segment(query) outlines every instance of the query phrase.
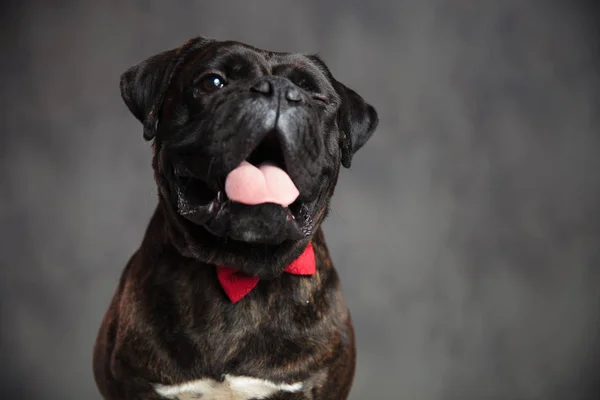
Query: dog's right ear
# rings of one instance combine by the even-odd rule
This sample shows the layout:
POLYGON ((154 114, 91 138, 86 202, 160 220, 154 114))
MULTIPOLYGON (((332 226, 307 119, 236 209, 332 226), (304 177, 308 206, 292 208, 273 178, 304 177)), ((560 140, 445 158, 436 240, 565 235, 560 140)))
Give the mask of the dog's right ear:
POLYGON ((165 84, 163 81, 167 79, 167 71, 173 60, 176 55, 177 49, 173 49, 151 57, 144 61, 130 68, 121 75, 120 84, 121 96, 132 114, 144 125, 143 137, 147 140, 155 138, 158 121, 157 108, 158 99, 162 96, 161 90, 165 84))
POLYGON ((151 141, 157 134, 160 114, 166 93, 172 79, 176 72, 183 63, 186 55, 204 45, 211 40, 204 37, 197 37, 188 41, 183 46, 153 56, 130 68, 121 75, 120 84, 121 95, 125 103, 131 112, 143 125, 143 138, 151 141))

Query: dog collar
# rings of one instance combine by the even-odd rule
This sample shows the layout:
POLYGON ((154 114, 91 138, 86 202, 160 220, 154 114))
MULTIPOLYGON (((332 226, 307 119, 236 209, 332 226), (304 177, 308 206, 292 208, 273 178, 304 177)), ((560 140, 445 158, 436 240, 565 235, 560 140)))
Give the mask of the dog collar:
MULTIPOLYGON (((259 281, 259 278, 247 275, 235 268, 223 265, 218 265, 216 269, 219 282, 232 303, 236 303, 253 290, 259 281)), ((309 243, 304 252, 287 267, 283 271, 287 273, 297 275, 313 275, 316 271, 316 265, 314 251, 312 243, 309 243)))

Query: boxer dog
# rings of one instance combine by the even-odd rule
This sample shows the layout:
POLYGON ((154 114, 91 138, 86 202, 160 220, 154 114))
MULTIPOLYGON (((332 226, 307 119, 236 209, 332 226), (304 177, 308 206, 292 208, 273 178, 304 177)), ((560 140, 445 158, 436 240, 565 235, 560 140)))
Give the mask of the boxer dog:
POLYGON ((318 56, 266 51, 242 43, 197 37, 178 48, 158 54, 124 72, 120 84, 122 98, 133 115, 143 124, 143 137, 153 145, 152 165, 160 199, 140 246, 126 266, 99 331, 94 350, 93 371, 98 388, 105 400, 155 400, 347 399, 355 372, 355 343, 351 318, 321 230, 341 166, 349 168, 354 154, 367 142, 378 124, 377 112, 361 96, 336 80, 318 56))

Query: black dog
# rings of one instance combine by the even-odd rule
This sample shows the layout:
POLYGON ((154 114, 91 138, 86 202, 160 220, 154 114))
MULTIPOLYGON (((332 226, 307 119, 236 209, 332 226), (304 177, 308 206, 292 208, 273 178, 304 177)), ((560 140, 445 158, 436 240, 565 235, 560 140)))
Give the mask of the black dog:
POLYGON ((133 115, 143 123, 144 139, 153 140, 153 166, 160 199, 139 250, 130 258, 99 332, 94 352, 94 375, 102 396, 107 400, 128 399, 345 399, 350 391, 355 369, 355 346, 352 322, 319 225, 326 216, 341 165, 349 168, 354 153, 365 144, 378 124, 377 112, 357 94, 333 78, 326 65, 316 56, 265 51, 238 42, 218 41, 200 37, 186 42, 182 47, 156 55, 123 73, 121 80, 122 97, 133 115))

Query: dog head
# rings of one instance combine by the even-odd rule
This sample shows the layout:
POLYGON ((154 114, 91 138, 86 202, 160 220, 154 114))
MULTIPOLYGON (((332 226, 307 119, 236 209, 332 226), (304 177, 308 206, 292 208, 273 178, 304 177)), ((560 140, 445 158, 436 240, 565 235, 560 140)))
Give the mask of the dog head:
POLYGON ((127 70, 121 77, 121 91, 124 101, 134 116, 142 122, 144 139, 154 141, 153 165, 161 204, 169 216, 170 234, 180 250, 206 262, 236 266, 249 274, 265 278, 277 276, 292 259, 298 256, 326 216, 341 165, 349 168, 353 156, 370 138, 378 123, 377 112, 356 93, 335 79, 325 64, 317 56, 266 51, 239 42, 221 41, 198 37, 177 48, 154 56, 127 70))

